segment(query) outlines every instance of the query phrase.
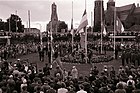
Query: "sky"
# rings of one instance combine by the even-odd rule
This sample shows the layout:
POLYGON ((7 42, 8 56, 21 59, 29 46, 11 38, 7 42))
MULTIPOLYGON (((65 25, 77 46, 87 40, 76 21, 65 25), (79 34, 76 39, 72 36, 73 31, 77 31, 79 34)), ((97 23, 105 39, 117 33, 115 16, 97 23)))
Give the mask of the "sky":
MULTIPOLYGON (((96 0, 4 0, 0 0, 0 19, 1 19, 4 21, 9 18, 11 14, 16 14, 16 10, 17 12, 17 16, 18 14, 21 19, 26 28, 27 27, 28 21, 28 10, 30 10, 31 18, 31 26, 32 28, 36 28, 40 29, 40 24, 41 26, 41 31, 45 31, 46 29, 46 24, 50 21, 51 15, 51 6, 54 1, 57 6, 57 11, 58 19, 62 21, 65 21, 69 28, 70 28, 71 21, 72 15, 72 1, 73 1, 73 11, 74 27, 77 28, 79 24, 83 14, 85 7, 85 1, 86 1, 87 16, 89 25, 93 24, 91 21, 94 17, 91 18, 91 11, 93 16, 94 14, 94 1, 96 0)), ((137 6, 137 3, 140 3, 140 0, 114 0, 116 1, 116 5, 117 7, 126 5, 135 3, 137 6)), ((106 8, 108 0, 104 0, 104 8, 106 11, 106 8)))

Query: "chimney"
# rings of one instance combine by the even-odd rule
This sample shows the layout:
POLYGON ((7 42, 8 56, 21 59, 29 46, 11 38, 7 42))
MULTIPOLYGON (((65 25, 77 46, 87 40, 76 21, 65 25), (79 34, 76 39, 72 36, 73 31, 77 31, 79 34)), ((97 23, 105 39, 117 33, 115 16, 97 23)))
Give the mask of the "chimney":
POLYGON ((137 7, 139 7, 139 3, 137 3, 137 7))

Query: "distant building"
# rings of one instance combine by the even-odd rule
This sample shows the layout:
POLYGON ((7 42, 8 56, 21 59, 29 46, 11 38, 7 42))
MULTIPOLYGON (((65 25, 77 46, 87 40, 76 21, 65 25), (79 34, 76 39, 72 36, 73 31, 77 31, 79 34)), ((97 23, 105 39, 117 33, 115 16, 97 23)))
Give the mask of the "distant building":
MULTIPOLYGON (((134 4, 131 4, 119 7, 116 7, 116 16, 119 18, 123 25, 125 29, 125 31, 140 31, 140 8, 138 3, 137 6, 133 3, 134 4)), ((113 31, 114 27, 114 15, 115 5, 115 1, 113 0, 109 0, 107 3, 107 10, 102 12, 104 12, 102 15, 105 23, 105 25, 106 27, 109 32, 113 31)), ((103 0, 97 0, 95 1, 94 16, 95 16, 94 19, 95 17, 94 22, 94 26, 95 30, 93 31, 101 31, 99 30, 101 26, 101 13, 98 13, 102 11, 98 11, 101 10, 101 6, 102 8, 103 6, 103 0), (99 29, 96 28, 100 27, 99 28, 99 29), (102 6, 101 5, 102 3, 102 6)), ((103 10, 103 7, 102 9, 103 10)))
POLYGON ((95 32, 99 32, 101 28, 101 18, 103 22, 104 16, 104 11, 103 0, 95 0, 94 11, 94 30, 95 32), (102 19, 101 17, 102 15, 102 19))
POLYGON ((64 30, 65 29, 64 33, 67 29, 67 24, 64 23, 66 22, 58 20, 57 11, 57 7, 55 3, 53 3, 51 8, 52 10, 51 16, 51 20, 47 25, 47 31, 53 30, 52 31, 53 34, 61 33, 62 29, 64 30))
POLYGON ((24 34, 27 34, 38 35, 40 34, 40 30, 36 28, 29 28, 31 29, 27 28, 24 28, 24 34))

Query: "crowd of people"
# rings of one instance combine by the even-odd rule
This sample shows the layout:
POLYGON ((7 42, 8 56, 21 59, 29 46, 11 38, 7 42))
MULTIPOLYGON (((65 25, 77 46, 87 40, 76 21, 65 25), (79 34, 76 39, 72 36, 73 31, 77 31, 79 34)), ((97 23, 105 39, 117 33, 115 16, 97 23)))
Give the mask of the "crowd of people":
MULTIPOLYGON (((74 58, 78 56, 77 60, 80 59, 81 63, 85 62, 84 57, 85 59, 85 55, 83 51, 78 52, 80 47, 80 45, 78 42, 74 43, 73 47, 71 46, 71 42, 55 42, 52 49, 49 44, 45 46, 33 43, 25 44, 13 44, 9 46, 1 46, 0 49, 0 55, 1 59, 5 59, 0 63, 0 93, 140 93, 140 62, 139 51, 138 53, 139 48, 135 46, 131 47, 130 47, 126 45, 125 47, 121 48, 123 46, 119 46, 119 49, 122 49, 122 56, 121 54, 122 62, 122 67, 121 65, 117 71, 113 66, 109 67, 105 66, 103 67, 102 71, 99 71, 97 66, 92 67, 89 75, 87 76, 83 76, 79 75, 79 72, 76 66, 73 66, 70 71, 62 67, 60 63, 59 62, 55 68, 52 67, 50 60, 51 55, 51 51, 55 51, 53 56, 57 62, 58 57, 61 56, 60 57, 71 54, 74 58), (38 51, 39 53, 39 59, 40 61, 44 61, 44 60, 45 51, 49 58, 49 62, 42 69, 36 70, 38 69, 29 62, 25 64, 24 65, 20 59, 18 59, 15 63, 6 61, 7 59, 11 57, 15 58, 18 56, 36 52, 38 51), (138 66, 136 66, 136 62, 137 62, 138 66), (73 48, 74 50, 71 49, 73 48)), ((100 46, 96 46, 93 44, 88 43, 88 54, 89 64, 91 60, 92 61, 93 50, 97 50, 97 52, 100 52, 100 46)), ((106 51, 110 51, 113 45, 110 43, 106 44, 105 44, 103 48, 106 55, 106 51)))
POLYGON ((0 56, 2 60, 7 60, 9 58, 16 58, 18 56, 19 58, 19 56, 28 54, 37 52, 37 45, 39 44, 31 43, 20 43, 22 44, 17 44, 5 45, 1 45, 0 48, 0 56))
POLYGON ((0 93, 140 93, 140 66, 136 68, 134 65, 128 66, 120 66, 118 70, 116 70, 114 66, 108 67, 105 64, 101 72, 97 69, 99 68, 95 66, 90 70, 89 75, 85 76, 83 76, 79 75, 79 71, 76 66, 73 66, 71 70, 69 72, 66 68, 61 68, 60 65, 59 65, 54 68, 53 69, 52 65, 46 63, 46 67, 45 65, 42 70, 40 68, 38 72, 36 72, 33 65, 31 64, 23 64, 21 60, 18 59, 14 64, 5 61, 1 63, 0 72, 0 93))
POLYGON ((140 51, 138 46, 134 45, 133 46, 129 47, 131 46, 126 46, 122 52, 121 58, 122 60, 122 65, 125 66, 123 65, 133 64, 135 66, 139 66, 140 64, 140 51))

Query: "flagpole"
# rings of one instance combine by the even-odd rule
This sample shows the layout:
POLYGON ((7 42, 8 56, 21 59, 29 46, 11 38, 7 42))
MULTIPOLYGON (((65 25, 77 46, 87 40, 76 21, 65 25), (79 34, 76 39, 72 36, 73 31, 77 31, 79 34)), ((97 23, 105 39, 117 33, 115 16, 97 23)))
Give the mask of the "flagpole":
POLYGON ((93 17, 93 12, 91 12, 91 34, 93 31, 92 26, 93 28, 93 23, 92 20, 93 22, 92 15, 93 17))
POLYGON ((11 29, 11 21, 10 23, 11 16, 9 19, 9 33, 11 29))
POLYGON ((17 10, 15 11, 16 19, 16 34, 17 32, 17 10))
POLYGON ((72 28, 71 26, 72 34, 72 52, 73 50, 74 39, 73 26, 73 0, 72 3, 72 23, 71 24, 72 28))
MULTIPOLYGON (((85 50, 86 60, 86 64, 87 62, 87 28, 85 26, 85 50)), ((86 9, 86 0, 85 1, 85 11, 86 9)))
POLYGON ((51 65, 53 60, 52 55, 53 51, 52 50, 53 49, 52 42, 52 21, 51 23, 51 29, 50 27, 51 38, 50 45, 51 43, 51 52, 50 50, 51 54, 51 65))
POLYGON ((116 28, 116 5, 114 8, 114 59, 115 57, 115 48, 116 44, 115 46, 115 40, 116 28))
POLYGON ((29 33, 30 31, 30 10, 28 10, 28 23, 29 27, 28 25, 29 29, 29 33))
POLYGON ((103 46, 102 48, 103 44, 102 41, 103 43, 102 38, 103 40, 102 31, 102 27, 103 25, 102 18, 103 20, 102 16, 103 12, 102 14, 102 2, 104 1, 101 1, 101 55, 103 51, 102 50, 103 46))

